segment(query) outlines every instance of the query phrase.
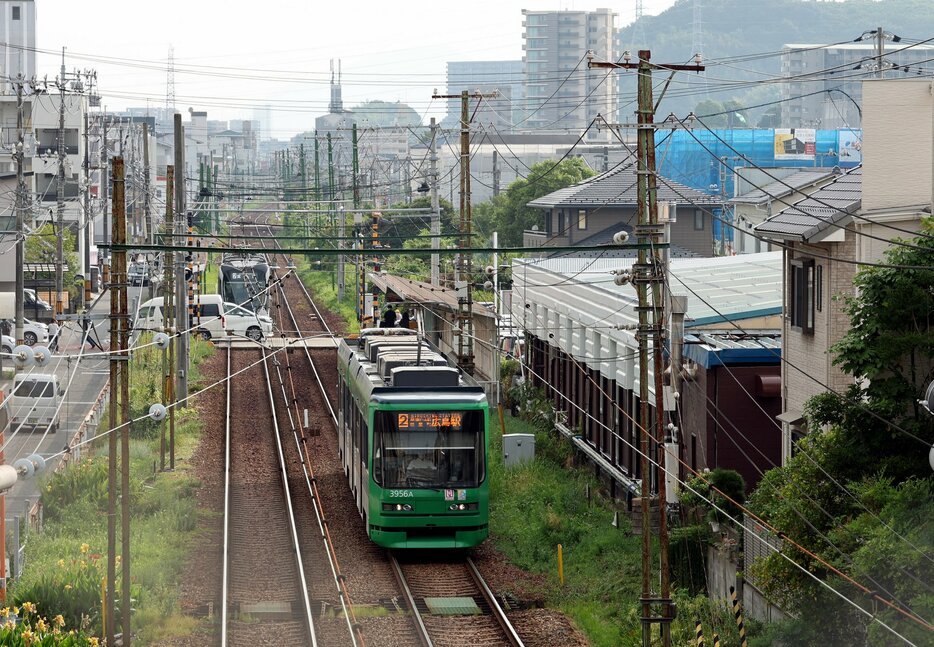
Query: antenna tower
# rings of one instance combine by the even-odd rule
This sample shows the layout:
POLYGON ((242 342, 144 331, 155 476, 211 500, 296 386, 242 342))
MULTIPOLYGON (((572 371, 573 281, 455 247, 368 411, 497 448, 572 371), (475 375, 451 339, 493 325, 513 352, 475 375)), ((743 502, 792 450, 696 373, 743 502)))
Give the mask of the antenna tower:
POLYGON ((175 110, 175 92, 174 69, 174 46, 170 45, 168 52, 167 67, 166 102, 166 118, 170 119, 175 110))
POLYGON ((631 38, 629 51, 634 53, 638 47, 648 47, 642 21, 644 11, 643 0, 636 0, 635 7, 635 19, 632 25, 631 34, 631 38))
MULTIPOLYGON (((692 49, 694 54, 704 54, 703 33, 702 8, 702 4, 701 0, 693 0, 693 20, 692 49)), ((709 91, 706 70, 700 73, 703 79, 703 89, 705 97, 709 97, 709 91)))

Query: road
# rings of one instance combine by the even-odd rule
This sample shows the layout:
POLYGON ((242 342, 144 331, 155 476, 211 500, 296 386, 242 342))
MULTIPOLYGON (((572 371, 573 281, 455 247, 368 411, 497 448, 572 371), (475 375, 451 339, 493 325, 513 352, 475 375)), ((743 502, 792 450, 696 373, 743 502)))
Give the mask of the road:
MULTIPOLYGON (((61 459, 60 453, 88 415, 108 381, 109 365, 107 358, 95 354, 100 351, 89 344, 84 346, 84 352, 91 356, 79 358, 83 333, 73 322, 63 328, 58 353, 54 355, 50 364, 40 371, 55 373, 63 386, 67 387, 64 404, 61 410, 58 433, 45 435, 40 432, 7 433, 4 449, 4 462, 9 464, 20 458, 36 453, 46 458, 51 458, 50 469, 61 459)), ((9 526, 14 519, 23 517, 28 509, 38 498, 41 481, 35 478, 27 479, 21 478, 6 495, 6 519, 9 526)), ((92 315, 110 315, 110 296, 109 291, 104 293, 94 303, 91 311, 92 315)), ((109 345, 109 320, 95 320, 97 337, 106 349, 109 345)), ((142 294, 142 300, 148 299, 148 288, 130 287, 128 295, 130 309, 134 310, 142 294)), ((4 392, 9 392, 9 379, 3 382, 4 392)))

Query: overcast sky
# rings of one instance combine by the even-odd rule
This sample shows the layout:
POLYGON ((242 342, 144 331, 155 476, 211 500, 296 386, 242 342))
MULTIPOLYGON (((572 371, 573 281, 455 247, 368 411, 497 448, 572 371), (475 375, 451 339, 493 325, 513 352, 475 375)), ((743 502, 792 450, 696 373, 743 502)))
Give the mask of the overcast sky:
MULTIPOLYGON (((166 105, 166 61, 170 45, 174 47, 176 108, 184 113, 189 107, 208 111, 209 119, 252 118, 252 106, 272 106, 272 135, 284 138, 313 126, 314 117, 327 111, 330 58, 342 59, 344 104, 348 108, 370 98, 405 102, 423 115, 444 116, 441 102, 431 100, 432 89, 445 90, 445 65, 447 61, 521 59, 522 9, 542 10, 614 8, 619 27, 634 19, 635 0, 591 2, 567 0, 474 0, 467 2, 408 0, 378 0, 332 2, 268 0, 264 2, 201 0, 149 2, 117 0, 37 0, 37 46, 44 51, 59 51, 66 46, 66 68, 96 68, 101 92, 107 109, 121 109, 127 106, 166 105)), ((58 74, 61 56, 52 54, 39 57, 39 76, 58 74)), ((658 14, 676 0, 644 0, 645 14, 658 14)))

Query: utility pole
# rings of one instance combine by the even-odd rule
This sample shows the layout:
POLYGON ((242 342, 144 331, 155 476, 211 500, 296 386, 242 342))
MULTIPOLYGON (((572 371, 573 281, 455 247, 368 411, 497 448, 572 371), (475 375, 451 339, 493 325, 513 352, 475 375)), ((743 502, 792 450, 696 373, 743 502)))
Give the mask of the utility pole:
POLYGON ((83 200, 84 230, 84 296, 83 300, 85 311, 91 302, 91 284, 90 249, 92 240, 93 222, 90 213, 90 192, 89 188, 90 180, 89 135, 89 121, 88 110, 84 110, 84 156, 83 163, 84 177, 83 200))
POLYGON ((440 255, 438 251, 440 247, 440 237, 441 225, 438 189, 438 166, 437 143, 438 126, 433 116, 430 123, 431 135, 429 158, 430 166, 431 229, 432 238, 431 243, 433 251, 431 255, 431 283, 436 286, 440 285, 440 255))
POLYGON ((26 197, 26 188, 24 178, 25 135, 23 123, 24 119, 23 78, 20 74, 17 81, 17 121, 18 139, 15 156, 17 167, 16 211, 15 290, 14 302, 15 306, 15 337, 17 345, 22 345, 24 341, 23 331, 24 325, 24 286, 25 240, 24 216, 26 197))
POLYGON ((148 124, 144 122, 142 125, 142 137, 144 184, 144 193, 143 198, 146 236, 150 244, 155 243, 155 233, 153 229, 150 196, 150 171, 149 148, 149 139, 148 124))
MULTIPOLYGON (((331 133, 327 133, 327 140, 328 170, 329 192, 329 208, 333 214, 335 193, 334 178, 333 155, 333 146, 331 133)), ((337 261, 337 281, 338 301, 343 301, 345 294, 345 278, 344 255, 339 253, 337 261)), ((337 215, 339 220, 338 225, 338 248, 342 250, 345 244, 344 238, 345 234, 345 222, 342 204, 337 215)))
MULTIPOLYGON (((163 278, 164 331, 169 337, 169 345, 167 351, 163 351, 163 401, 169 405, 168 424, 169 429, 170 469, 174 470, 175 446, 174 440, 175 422, 175 371, 171 369, 175 359, 175 338, 173 324, 175 320, 174 295, 174 275, 173 252, 165 251, 163 259, 164 280, 163 278)), ((168 164, 166 172, 166 208, 163 230, 166 235, 163 240, 173 241, 174 219, 173 207, 174 189, 174 166, 168 164)), ((165 470, 166 441, 165 436, 165 423, 163 423, 160 447, 160 469, 165 470)))
POLYGON ((61 73, 59 81, 60 99, 58 140, 57 210, 56 243, 56 291, 55 314, 57 319, 63 312, 63 275, 64 253, 63 245, 64 231, 64 224, 65 154, 65 76, 64 47, 62 57, 61 73))
POLYGON ((495 149, 493 152, 492 168, 493 180, 493 195, 497 197, 500 193, 500 178, 501 174, 498 163, 498 153, 495 149))
MULTIPOLYGON (((184 254, 176 250, 175 257, 176 274, 175 285, 175 298, 176 330, 178 337, 176 343, 176 398, 184 403, 188 395, 188 382, 187 378, 189 337, 188 330, 188 310, 186 306, 186 288, 184 254)), ((173 245, 179 245, 185 221, 185 190, 184 133, 181 113, 174 113, 174 167, 176 171, 174 210, 176 214, 173 224, 173 245)))
POLYGON ((884 69, 884 51, 885 33, 881 26, 876 28, 877 70, 877 77, 881 79, 885 78, 884 69))
MULTIPOLYGON (((109 156, 107 144, 107 130, 106 107, 101 115, 102 129, 100 169, 100 179, 102 203, 102 237, 105 244, 109 243, 111 228, 108 216, 109 196, 109 179, 110 175, 108 162, 109 156)), ((104 282, 109 284, 109 248, 103 252, 106 262, 101 264, 105 273, 102 278, 104 282)))
MULTIPOLYGON (((110 420, 114 427, 121 427, 120 486, 117 482, 117 433, 109 433, 108 562, 106 597, 107 620, 105 630, 108 644, 114 644, 117 621, 115 613, 116 573, 116 501, 118 488, 121 496, 121 559, 122 581, 121 612, 123 644, 130 645, 130 613, 131 609, 130 590, 129 445, 129 357, 127 347, 129 332, 127 294, 126 249, 113 250, 111 294, 110 420)), ((125 181, 123 157, 113 159, 113 224, 112 239, 114 244, 123 246, 126 242, 125 195, 125 181)))
MULTIPOLYGON (((457 354, 459 367, 472 376, 475 367, 473 346, 474 338, 473 313, 473 292, 472 257, 462 251, 458 258, 457 277, 455 287, 458 294, 458 333, 457 354)), ((470 98, 481 99, 497 95, 486 95, 465 90, 458 95, 433 95, 433 99, 461 98, 460 173, 460 227, 459 248, 463 250, 469 247, 472 233, 472 218, 470 168, 470 121, 469 102, 470 98)))
MULTIPOLYGON (((317 210, 320 199, 320 188, 319 143, 317 130, 315 130, 314 141, 314 192, 315 208, 317 210)), ((316 235, 321 235, 321 229, 318 216, 316 213, 316 235)))
MULTIPOLYGON (((664 243, 664 226, 658 221, 655 149, 654 105, 652 91, 652 70, 657 67, 650 62, 651 51, 639 50, 637 63, 630 63, 625 56, 626 63, 596 62, 588 55, 589 68, 637 69, 638 90, 638 136, 637 143, 638 225, 634 228, 640 245, 637 262, 632 268, 632 281, 637 292, 639 321, 637 336, 639 345, 640 397, 639 423, 641 434, 640 442, 642 541, 642 592, 640 597, 643 647, 652 647, 652 624, 659 624, 663 647, 671 646, 671 623, 675 614, 671 598, 668 555, 667 497, 663 447, 665 439, 662 354, 665 325, 664 306, 664 276, 659 249, 664 243), (660 594, 656 598, 652 591, 651 531, 650 527, 651 483, 649 435, 653 426, 657 460, 659 467, 657 482, 659 515, 659 548, 660 594), (648 341, 651 336, 654 358, 655 423, 649 416, 648 370, 648 341), (656 247, 651 259, 645 251, 649 244, 656 247), (652 305, 647 295, 651 287, 652 305), (654 320, 648 320, 650 311, 654 320), (653 608, 658 606, 659 616, 653 608)), ((672 72, 679 70, 704 71, 697 56, 694 65, 663 65, 663 69, 672 72)))

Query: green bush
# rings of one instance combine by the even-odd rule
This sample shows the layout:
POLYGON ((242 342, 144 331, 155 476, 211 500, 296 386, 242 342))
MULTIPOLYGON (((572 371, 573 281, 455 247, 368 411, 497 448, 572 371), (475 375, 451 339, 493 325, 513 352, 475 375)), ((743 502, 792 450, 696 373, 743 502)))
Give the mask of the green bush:
POLYGON ((53 610, 64 618, 65 624, 85 631, 100 632, 102 581, 106 579, 107 563, 99 553, 91 553, 88 544, 82 544, 80 550, 74 554, 59 559, 57 565, 51 568, 45 567, 37 577, 25 580, 22 584, 15 587, 12 597, 13 604, 21 606, 31 602, 36 603, 40 608, 53 610))

